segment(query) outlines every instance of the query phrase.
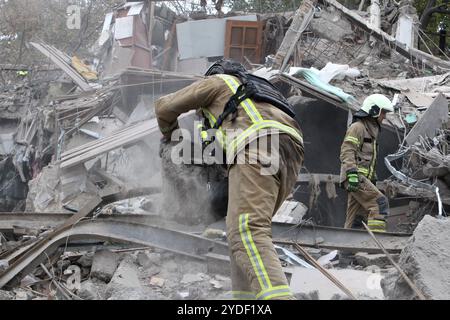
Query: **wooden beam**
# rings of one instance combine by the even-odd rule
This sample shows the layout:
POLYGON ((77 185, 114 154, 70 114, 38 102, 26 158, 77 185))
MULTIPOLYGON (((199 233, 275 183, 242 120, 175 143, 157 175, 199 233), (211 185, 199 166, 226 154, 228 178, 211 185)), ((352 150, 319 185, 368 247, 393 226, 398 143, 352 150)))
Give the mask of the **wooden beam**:
POLYGON ((307 27, 312 19, 314 14, 314 8, 317 0, 304 0, 295 14, 293 21, 284 38, 282 43, 275 56, 274 63, 272 67, 274 69, 279 69, 283 72, 286 68, 289 60, 303 32, 307 27))

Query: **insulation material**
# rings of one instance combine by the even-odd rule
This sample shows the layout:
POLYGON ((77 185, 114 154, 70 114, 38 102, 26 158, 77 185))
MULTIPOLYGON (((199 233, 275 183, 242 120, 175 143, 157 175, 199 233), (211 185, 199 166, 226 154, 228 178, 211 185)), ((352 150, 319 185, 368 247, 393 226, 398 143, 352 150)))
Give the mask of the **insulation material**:
POLYGON ((78 57, 74 56, 73 58, 72 56, 72 67, 73 67, 87 80, 97 80, 98 78, 97 72, 94 71, 88 66, 80 59, 78 57))

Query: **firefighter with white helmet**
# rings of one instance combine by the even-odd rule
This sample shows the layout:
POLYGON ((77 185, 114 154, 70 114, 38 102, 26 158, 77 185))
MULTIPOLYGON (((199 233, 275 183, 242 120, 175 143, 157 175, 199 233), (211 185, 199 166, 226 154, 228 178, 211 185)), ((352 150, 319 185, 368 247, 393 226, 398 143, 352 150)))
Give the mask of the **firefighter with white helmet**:
POLYGON ((378 138, 382 121, 386 118, 386 114, 395 111, 392 102, 385 96, 381 94, 373 94, 366 98, 360 110, 354 114, 354 122, 348 129, 341 147, 341 152, 340 156, 341 164, 341 184, 349 191, 348 196, 347 215, 345 224, 345 228, 359 228, 358 222, 362 220, 366 222, 372 231, 382 232, 386 232, 386 217, 389 212, 389 205, 387 197, 380 192, 375 185, 377 180, 376 171, 376 164, 378 148, 378 138))

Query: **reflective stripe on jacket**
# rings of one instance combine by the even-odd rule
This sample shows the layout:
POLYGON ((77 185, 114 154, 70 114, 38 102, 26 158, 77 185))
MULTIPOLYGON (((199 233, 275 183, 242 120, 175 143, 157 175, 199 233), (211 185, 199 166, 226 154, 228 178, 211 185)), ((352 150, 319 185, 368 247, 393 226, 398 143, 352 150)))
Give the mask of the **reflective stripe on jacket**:
POLYGON ((378 149, 378 145, 377 140, 379 132, 379 126, 375 119, 371 118, 365 118, 359 120, 351 125, 348 129, 341 147, 340 159, 341 163, 341 182, 344 182, 347 178, 347 172, 354 171, 365 176, 372 181, 376 180, 376 161, 378 149))

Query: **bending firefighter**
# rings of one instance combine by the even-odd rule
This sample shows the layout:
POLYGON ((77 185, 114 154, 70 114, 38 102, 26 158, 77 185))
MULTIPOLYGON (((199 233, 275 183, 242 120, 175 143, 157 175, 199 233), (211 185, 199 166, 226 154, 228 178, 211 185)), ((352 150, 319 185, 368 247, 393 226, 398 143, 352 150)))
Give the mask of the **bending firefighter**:
POLYGON ((354 116, 354 122, 348 129, 341 148, 340 158, 341 162, 341 182, 348 192, 347 214, 344 228, 359 228, 363 226, 360 221, 364 221, 372 231, 382 232, 386 232, 386 222, 385 218, 389 212, 389 206, 388 199, 376 188, 376 162, 378 147, 377 141, 381 127, 381 123, 386 118, 386 113, 394 111, 391 101, 383 95, 379 94, 373 94, 366 98, 361 109, 354 116))
POLYGON ((206 74, 207 77, 179 91, 159 99, 155 106, 158 123, 165 138, 170 139, 172 131, 177 127, 177 116, 195 108, 205 121, 201 135, 204 140, 210 139, 210 132, 215 130, 214 143, 218 143, 226 156, 229 186, 227 216, 227 235, 230 251, 232 287, 234 299, 289 299, 293 298, 272 240, 271 224, 272 218, 294 187, 303 162, 303 141, 300 128, 294 119, 295 114, 286 99, 266 80, 249 74, 241 64, 228 60, 222 60, 212 65, 206 74), (250 146, 265 139, 270 142, 279 141, 279 147, 276 152, 279 165, 275 173, 262 174, 267 165, 265 161, 236 161, 242 155, 248 158, 254 158, 256 150, 250 146))

